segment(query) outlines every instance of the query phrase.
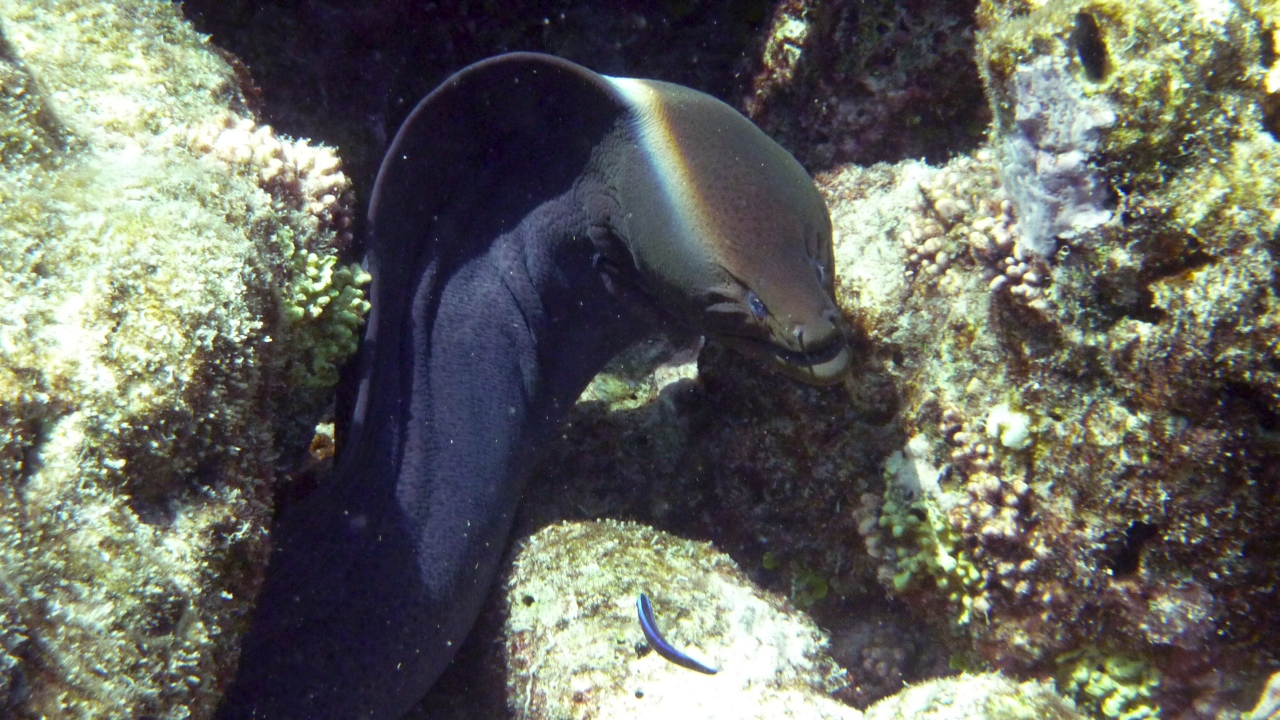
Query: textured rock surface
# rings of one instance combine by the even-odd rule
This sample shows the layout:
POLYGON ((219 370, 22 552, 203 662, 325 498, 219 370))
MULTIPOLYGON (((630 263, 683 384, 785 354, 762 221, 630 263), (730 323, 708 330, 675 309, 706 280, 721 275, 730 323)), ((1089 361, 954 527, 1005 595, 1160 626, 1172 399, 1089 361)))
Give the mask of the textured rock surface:
POLYGON ((1046 686, 1035 682, 1015 683, 998 674, 976 675, 963 674, 949 678, 929 681, 906 688, 894 696, 876 703, 865 713, 866 720, 896 720, 900 718, 916 720, 1083 720, 1083 716, 1046 686))
MULTIPOLYGON (((1280 5, 1208 0, 998 0, 906 3, 789 0, 749 11, 706 48, 702 38, 726 17, 685 3, 636 4, 602 22, 573 2, 542 25, 431 24, 462 30, 437 42, 405 41, 377 9, 346 22, 334 3, 312 1, 306 23, 228 2, 234 30, 269 27, 248 39, 284 86, 309 77, 284 115, 320 108, 301 125, 359 127, 362 163, 372 168, 379 137, 437 75, 504 48, 611 48, 604 71, 633 71, 747 95, 745 107, 801 157, 819 167, 837 230, 843 305, 859 339, 861 364, 847 386, 822 390, 795 386, 710 345, 701 353, 698 378, 672 384, 647 405, 623 397, 635 388, 615 383, 579 406, 532 482, 519 533, 565 518, 629 517, 687 537, 716 541, 760 585, 787 595, 829 631, 831 655, 849 669, 849 697, 860 707, 957 666, 1055 682, 1086 711, 1104 716, 1228 717, 1253 705, 1266 674, 1280 661, 1277 577, 1280 402, 1276 265, 1280 111, 1280 5), (733 80, 743 32, 756 34, 760 58, 733 80), (356 26, 394 35, 373 54, 350 43, 356 26), (1054 233, 1019 242, 1037 207, 1054 233), (1043 132, 1084 117, 1082 133, 1043 132), (653 41, 664 47, 654 66, 629 54, 651 54, 653 41), (836 163, 871 159, 895 162, 862 169, 836 163), (362 77, 386 70, 399 75, 379 85, 362 77)), ((145 102, 101 104, 121 119, 75 121, 70 109, 87 107, 67 80, 6 24, 4 171, 64 192, 25 201, 5 184, 3 231, 62 216, 83 223, 80 205, 102 194, 61 158, 82 158, 95 128, 164 139, 167 97, 194 86, 246 116, 226 67, 133 86, 145 102)), ((93 387, 103 373, 60 365, 26 319, 3 324, 6 477, 18 477, 0 507, 16 507, 36 459, 50 448, 87 449, 68 468, 119 455, 111 432, 69 433, 88 413, 53 408, 47 386, 93 387)), ((195 448, 242 446, 224 435, 135 430, 145 449, 75 493, 92 498, 100 483, 129 481, 127 510, 139 517, 190 518, 165 481, 140 483, 130 468, 190 463, 193 477, 266 474, 271 457, 246 451, 197 465, 195 448)), ((167 162, 186 153, 255 172, 266 198, 293 197, 260 174, 286 155, 258 128, 201 109, 185 138, 144 144, 167 162)), ((68 302, 21 309, 28 287, 74 265, 71 251, 34 253, 5 239, 3 302, 14 317, 54 317, 68 302)), ((196 355, 210 370, 187 388, 228 387, 224 379, 274 374, 281 357, 259 344, 226 343, 196 355)), ((272 277, 296 278, 312 259, 269 247, 222 274, 229 279, 270 266, 272 277)), ((284 280, 305 307, 352 301, 325 290, 325 252, 318 252, 307 285, 284 280)), ((232 192, 207 199, 256 239, 264 216, 232 192)), ((223 417, 240 434, 258 428, 272 401, 257 395, 223 417)), ((295 207, 338 241, 340 217, 321 195, 295 207)), ((6 609, 3 668, 25 653, 23 620, 6 609)), ((236 513, 252 531, 263 515, 261 486, 249 483, 236 513)), ((120 312, 97 342, 128 338, 140 316, 120 312)), ((49 514, 17 516, 61 538, 73 527, 49 514)), ((14 587, 63 576, 29 563, 14 587)), ((106 289, 124 298, 148 276, 140 270, 106 289)), ((198 480, 176 497, 217 497, 216 483, 198 480)), ((205 216, 147 212, 175 229, 205 216)), ((237 551, 254 561, 261 540, 250 533, 237 551)), ((93 546, 79 565, 88 578, 102 556, 93 546)), ((114 412, 110 394, 98 393, 91 408, 114 412)), ((128 81, 138 71, 123 63, 107 74, 128 81)), ((97 4, 56 3, 58 9, 99 12, 97 4)), ((185 427, 181 417, 129 427, 185 427)), ((57 57, 80 73, 84 53, 57 57)), ((85 333, 63 333, 57 343, 84 342, 85 333)), ((104 175, 128 187, 128 172, 104 175)), ((127 265, 127 252, 103 253, 127 265)))
POLYGON ((259 581, 278 453, 298 454, 343 358, 352 350, 364 305, 359 271, 339 266, 335 253, 349 240, 349 185, 331 151, 283 139, 253 122, 232 68, 181 19, 174 4, 144 0, 115 2, 0 2, 0 439, 0 714, 7 718, 208 718, 235 656, 236 639, 259 581))
MULTIPOLYGON (((829 693, 843 689, 849 677, 826 655, 827 639, 808 619, 774 595, 756 590, 731 560, 706 544, 683 540, 638 524, 606 521, 557 524, 534 534, 520 548, 506 592, 509 707, 513 716, 522 720, 545 718, 814 718, 862 719, 862 712, 834 701, 829 693), (636 617, 635 598, 641 591, 651 595, 663 633, 678 647, 688 648, 720 669, 714 677, 696 673, 668 662, 648 648, 636 617)), ((1085 717, 1043 683, 1015 683, 998 674, 961 675, 911 686, 867 709, 866 720, 1081 720, 1085 717)))
POLYGON ((741 105, 748 115, 794 153, 812 171, 854 162, 864 164, 916 157, 942 163, 953 154, 973 149, 981 143, 990 118, 973 52, 976 0, 781 0, 775 3, 763 36, 757 62, 751 63, 751 83, 741 105))
MULTIPOLYGON (((993 151, 955 160, 922 186, 919 209, 905 208, 895 231, 908 257, 919 257, 902 320, 879 326, 875 335, 905 339, 903 433, 932 466, 950 466, 939 493, 921 501, 889 486, 875 528, 863 527, 887 585, 909 602, 950 609, 982 661, 1016 672, 1055 675, 1105 715, 1161 708, 1170 715, 1242 708, 1239 682, 1274 662, 1275 646, 1255 638, 1275 637, 1274 550, 1280 534, 1274 515, 1277 406, 1275 254, 1277 145, 1263 124, 1263 68, 1257 51, 1271 35, 1265 22, 1234 3, 1050 3, 983 3, 977 55, 996 117, 993 151), (1113 220, 1060 241, 1056 254, 1043 261, 1005 239, 1022 221, 991 174, 1012 161, 999 142, 1022 131, 1014 119, 1028 85, 1018 80, 1045 57, 1070 69, 1068 74, 1047 74, 1113 111, 1114 124, 1089 123, 1099 132, 1097 153, 1083 161, 1114 194, 1113 220), (1008 443, 991 419, 1002 404, 1026 418, 1026 446, 1008 443), (909 577, 903 555, 927 559, 909 577)), ((857 244, 883 243, 880 238, 853 230, 857 244)))
POLYGON ((755 589, 729 558, 703 543, 686 541, 634 523, 606 522, 552 525, 528 539, 517 557, 507 591, 508 703, 516 719, 544 718, 840 718, 858 720, 860 713, 831 699, 828 694, 844 685, 844 672, 825 655, 826 639, 811 622, 774 596, 755 589), (648 648, 637 619, 636 600, 640 592, 650 596, 665 636, 679 647, 687 648, 720 671, 715 676, 697 673, 671 663, 648 648))

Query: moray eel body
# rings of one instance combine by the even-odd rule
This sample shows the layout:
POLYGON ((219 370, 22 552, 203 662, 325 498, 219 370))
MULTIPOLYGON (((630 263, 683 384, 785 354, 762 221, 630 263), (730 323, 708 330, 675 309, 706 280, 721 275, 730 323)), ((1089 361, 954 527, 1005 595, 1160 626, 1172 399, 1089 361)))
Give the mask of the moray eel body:
POLYGON ((792 158, 738 113, 708 96, 667 83, 609 78, 555 57, 521 53, 492 58, 462 70, 423 100, 401 127, 380 169, 370 208, 371 313, 361 348, 353 416, 333 474, 312 495, 285 510, 273 531, 274 552, 252 624, 244 637, 239 672, 218 715, 225 720, 399 718, 428 691, 469 631, 494 577, 529 467, 563 415, 605 361, 664 322, 712 333, 807 382, 838 382, 850 359, 832 299, 831 235, 827 211, 810 178, 792 158))

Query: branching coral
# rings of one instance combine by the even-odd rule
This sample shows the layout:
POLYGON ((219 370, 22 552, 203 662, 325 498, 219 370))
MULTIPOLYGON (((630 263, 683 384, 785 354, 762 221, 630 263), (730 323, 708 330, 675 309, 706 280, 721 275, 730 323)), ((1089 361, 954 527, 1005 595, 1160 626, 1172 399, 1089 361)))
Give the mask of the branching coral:
POLYGON ((312 355, 309 362, 293 363, 288 372, 290 382, 325 388, 336 384, 339 365, 355 351, 364 317, 370 308, 360 289, 371 277, 357 264, 339 266, 333 250, 347 247, 351 243, 352 206, 350 182, 339 168, 339 160, 330 148, 312 146, 304 140, 280 140, 268 125, 257 126, 254 120, 227 115, 220 123, 198 127, 189 133, 188 147, 258 186, 271 197, 272 208, 296 224, 281 227, 272 238, 287 264, 289 283, 281 294, 279 339, 289 346, 307 349, 312 355), (299 242, 298 230, 305 233, 306 242, 299 242))
POLYGON ((993 151, 984 148, 970 156, 958 157, 936 172, 928 174, 918 182, 921 199, 909 206, 899 227, 898 236, 907 254, 907 275, 913 278, 918 274, 927 286, 935 284, 953 293, 960 289, 959 275, 946 273, 953 263, 982 268, 982 275, 992 293, 1006 293, 1017 302, 1042 313, 1048 311, 1050 303, 1046 290, 1049 283, 1048 266, 1044 260, 1016 241, 1022 236, 1015 223, 1015 206, 1008 198, 993 151))
POLYGON ((864 506, 877 511, 879 529, 887 531, 887 536, 874 534, 871 528, 867 529, 867 548, 872 557, 886 557, 890 562, 882 570, 889 585, 898 593, 906 592, 928 578, 952 602, 956 624, 967 625, 973 618, 973 613, 984 615, 990 607, 983 594, 984 585, 981 573, 967 555, 968 551, 962 547, 936 503, 926 498, 906 503, 900 498, 886 501, 877 508, 864 499, 864 506))

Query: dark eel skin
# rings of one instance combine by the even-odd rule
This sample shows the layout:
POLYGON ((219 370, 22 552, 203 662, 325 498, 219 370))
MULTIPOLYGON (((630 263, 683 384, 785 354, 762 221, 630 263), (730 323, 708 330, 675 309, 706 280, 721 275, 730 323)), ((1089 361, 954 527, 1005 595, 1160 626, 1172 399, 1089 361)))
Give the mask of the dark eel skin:
POLYGON ((667 83, 606 77, 555 57, 518 52, 465 67, 425 98, 401 127, 381 167, 370 206, 371 311, 358 360, 359 382, 348 434, 333 473, 314 493, 285 510, 273 531, 274 550, 252 623, 243 639, 239 673, 217 715, 224 720, 400 718, 429 690, 471 628, 496 572, 529 468, 575 399, 606 360, 663 324, 676 324, 718 337, 808 383, 831 384, 843 377, 850 357, 833 300, 831 230, 826 208, 810 177, 794 159, 736 111, 705 94, 667 83))

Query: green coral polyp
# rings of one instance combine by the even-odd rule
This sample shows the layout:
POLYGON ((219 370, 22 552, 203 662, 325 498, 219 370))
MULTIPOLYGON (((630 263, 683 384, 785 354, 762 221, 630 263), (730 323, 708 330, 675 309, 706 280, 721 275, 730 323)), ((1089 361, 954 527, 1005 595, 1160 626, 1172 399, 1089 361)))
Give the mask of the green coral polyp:
POLYGON ((360 329, 370 308, 362 289, 372 278, 359 264, 340 265, 334 255, 321 256, 294 242, 292 233, 286 230, 278 238, 281 247, 292 255, 290 265, 295 274, 283 298, 282 314, 287 319, 286 332, 311 353, 309 364, 295 366, 289 380, 313 387, 327 387, 337 383, 340 365, 357 350, 360 329))
POLYGON ((1160 674, 1145 658, 1119 655, 1106 655, 1095 648, 1059 656, 1058 690, 1065 695, 1075 698, 1078 704, 1093 709, 1102 717, 1120 720, 1141 720, 1159 717, 1159 710, 1150 700, 1162 681, 1160 674))
POLYGON ((799 609, 807 609, 827 597, 830 586, 824 577, 802 564, 795 564, 794 569, 794 576, 792 580, 791 599, 799 609))
MULTIPOLYGON (((892 554, 895 559, 890 582, 896 593, 911 591, 927 578, 932 578, 936 587, 947 592, 948 599, 955 607, 957 625, 968 625, 975 614, 974 598, 982 593, 983 586, 982 573, 958 546, 959 539, 932 500, 924 499, 906 503, 889 499, 882 507, 878 524, 883 529, 887 529, 897 545, 892 554)), ((890 494, 895 492, 891 485, 890 494)))

